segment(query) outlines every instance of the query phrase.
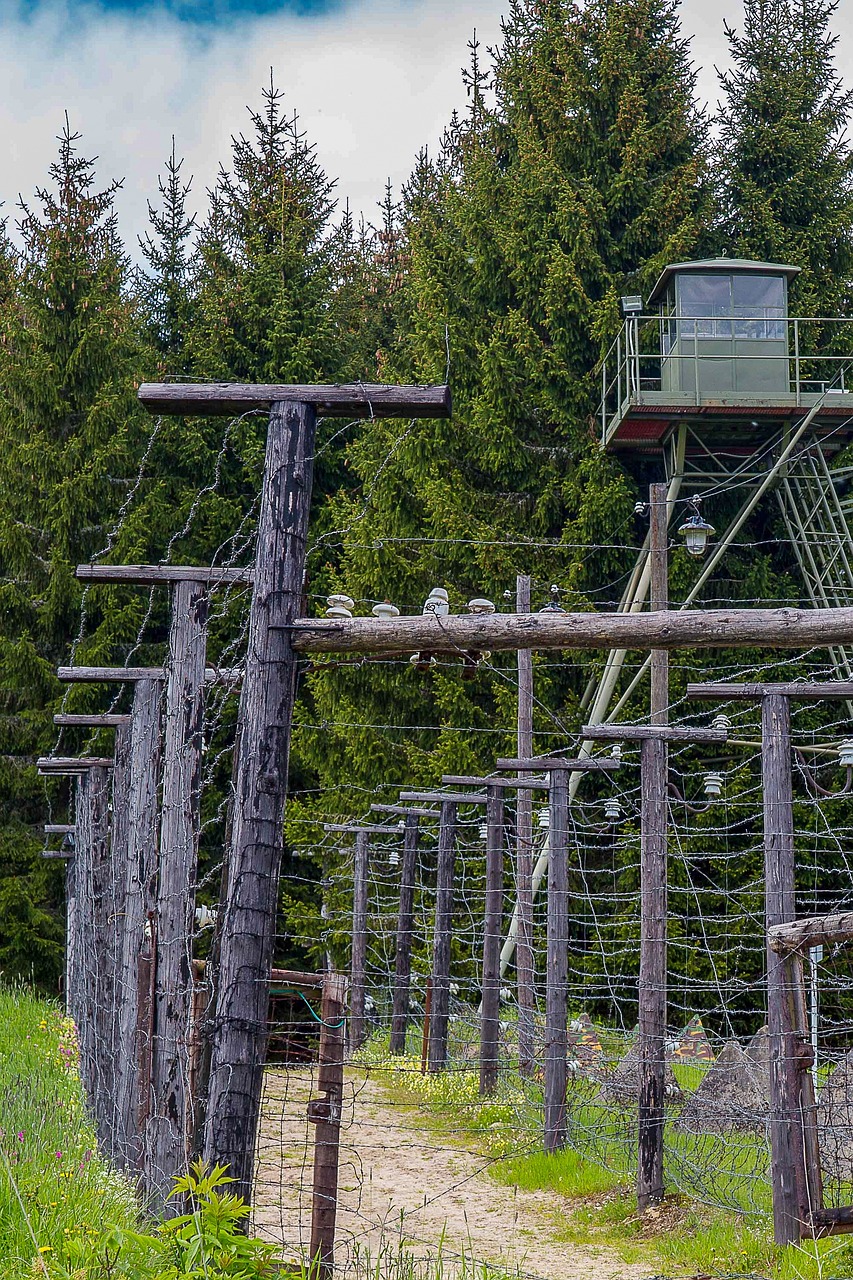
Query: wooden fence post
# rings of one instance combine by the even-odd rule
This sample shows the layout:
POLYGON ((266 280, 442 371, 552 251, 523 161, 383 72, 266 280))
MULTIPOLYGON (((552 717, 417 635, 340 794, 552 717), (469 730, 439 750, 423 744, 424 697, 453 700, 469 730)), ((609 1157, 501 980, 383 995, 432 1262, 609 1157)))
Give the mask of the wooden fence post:
POLYGON ((641 791, 640 948, 638 1034, 639 1068, 638 1106, 638 1170, 637 1193, 639 1212, 659 1202, 664 1196, 663 1142, 665 1117, 665 1094, 667 977, 667 826, 668 754, 666 741, 661 738, 643 738, 641 745, 641 791))
MULTIPOLYGON (((799 1243, 807 1207, 802 1122, 798 1105, 800 1092, 799 1065, 793 1042, 795 1029, 790 1018, 790 997, 783 960, 767 942, 768 1025, 771 1081, 771 1173, 773 1188, 774 1239, 780 1245, 799 1243)), ((766 928, 795 920, 795 871, 789 699, 779 693, 769 693, 762 696, 762 773, 764 804, 765 904, 766 928)))
POLYGON ((207 622, 209 598, 207 582, 184 578, 173 585, 166 692, 159 863, 156 897, 157 944, 151 1098, 146 1149, 149 1164, 148 1191, 160 1210, 167 1210, 174 1178, 186 1169, 192 1126, 192 1100, 189 1093, 189 1051, 193 1006, 192 938, 196 928, 194 918, 207 622))
POLYGON ((550 765, 550 811, 549 834, 550 845, 547 892, 546 963, 546 1015, 544 1053, 544 1144, 547 1152, 555 1152, 565 1145, 566 1135, 568 926, 568 774, 567 769, 550 765))
POLYGON ((351 957, 349 1048, 351 1054, 360 1048, 365 1039, 366 957, 369 854, 369 834, 361 829, 357 833, 353 854, 353 903, 351 957))
MULTIPOLYGON (((533 944, 533 797, 530 790, 522 789, 518 791, 516 815, 516 876, 517 932, 515 952, 517 982, 519 1071, 526 1076, 532 1075, 535 1064, 535 972, 533 944)), ((518 678, 517 746, 519 758, 530 758, 533 754, 533 667, 531 650, 519 649, 517 656, 518 678)), ((531 578, 526 575, 517 575, 516 610, 519 614, 531 612, 531 578)))
POLYGON ((414 901, 419 833, 419 814, 409 812, 405 817, 403 853, 401 863, 400 893, 397 926, 395 968, 392 1015, 389 1049, 391 1053, 397 1055, 405 1052, 409 1010, 414 911, 414 901))
POLYGON ((317 1087, 322 1096, 309 1102, 308 1119, 315 1124, 315 1143, 310 1251, 310 1264, 317 1269, 311 1272, 312 1280, 331 1280, 334 1270, 334 1248, 344 1071, 346 981, 341 974, 327 973, 324 979, 321 1013, 322 1021, 320 1039, 317 1087))
MULTIPOLYGON (((142 1132, 139 1120, 143 1082, 140 1067, 142 1048, 140 1036, 150 1039, 151 1026, 140 1010, 140 967, 143 955, 151 949, 146 942, 146 926, 153 907, 157 864, 161 742, 160 729, 163 680, 149 679, 135 683, 130 730, 129 778, 126 803, 127 827, 124 903, 125 914, 119 970, 121 984, 118 1017, 115 1084, 116 1106, 122 1127, 117 1144, 120 1163, 127 1169, 139 1173, 142 1157, 142 1132)), ((147 999, 151 984, 150 964, 142 976, 142 999, 147 999)), ((146 1117, 150 1106, 146 1089, 144 1104, 146 1117)))
POLYGON ((432 966, 431 1007, 429 1022, 428 1066, 430 1072, 440 1071, 446 1064, 448 1053, 448 1034, 450 987, 450 969, 455 860, 457 836, 457 803, 451 800, 443 800, 441 806, 436 882, 436 898, 432 966))
POLYGON ((481 1017, 479 1091, 482 1096, 494 1092, 497 1085, 499 1072, 500 1002, 500 957, 503 904, 504 808, 503 788, 494 786, 486 786, 486 872, 481 1017))
POLYGON ((251 1200, 255 1145, 267 1035, 268 991, 277 910, 292 709, 295 696, 297 659, 291 647, 289 627, 301 610, 305 554, 311 493, 316 414, 312 404, 276 401, 271 407, 259 518, 255 578, 241 700, 239 753, 235 762, 233 821, 220 933, 218 972, 213 975, 215 999, 211 1048, 210 1080, 204 1127, 204 1158, 226 1165, 235 1181, 234 1192, 251 1200))

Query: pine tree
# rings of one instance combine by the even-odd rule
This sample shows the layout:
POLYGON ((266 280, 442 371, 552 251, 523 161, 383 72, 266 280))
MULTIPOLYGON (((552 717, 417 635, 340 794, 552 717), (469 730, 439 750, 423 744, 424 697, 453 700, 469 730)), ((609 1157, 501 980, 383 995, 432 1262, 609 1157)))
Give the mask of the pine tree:
POLYGON ((829 29, 838 4, 833 0, 746 0, 743 33, 727 28, 732 67, 720 77, 725 97, 719 113, 718 175, 721 194, 720 241, 738 256, 790 263, 803 269, 792 290, 792 304, 800 315, 831 316, 846 314, 850 304, 850 280, 853 269, 853 158, 846 131, 853 95, 843 87, 835 62, 837 39, 829 29))
POLYGON ((190 237, 196 225, 196 215, 187 213, 186 203, 191 189, 192 178, 184 182, 181 173, 183 159, 177 160, 174 136, 171 154, 166 163, 166 175, 157 181, 162 204, 159 210, 149 202, 148 208, 151 231, 138 241, 149 269, 147 274, 140 276, 140 295, 149 317, 153 341, 161 354, 164 372, 171 373, 179 372, 184 362, 190 303, 188 287, 190 237))
POLYGON ((35 205, 22 204, 19 226, 22 247, 0 293, 0 430, 4 443, 0 463, 0 693, 3 705, 0 780, 0 967, 47 984, 57 976, 61 952, 61 881, 57 870, 40 860, 45 792, 35 775, 34 758, 55 740, 50 715, 61 692, 53 674, 57 663, 66 659, 80 619, 80 593, 73 566, 100 551, 125 492, 122 478, 131 472, 141 416, 135 402, 135 382, 146 364, 135 307, 126 291, 128 264, 119 242, 114 201, 119 182, 97 190, 93 162, 77 153, 78 139, 65 121, 57 159, 50 167, 51 186, 37 191, 35 205))

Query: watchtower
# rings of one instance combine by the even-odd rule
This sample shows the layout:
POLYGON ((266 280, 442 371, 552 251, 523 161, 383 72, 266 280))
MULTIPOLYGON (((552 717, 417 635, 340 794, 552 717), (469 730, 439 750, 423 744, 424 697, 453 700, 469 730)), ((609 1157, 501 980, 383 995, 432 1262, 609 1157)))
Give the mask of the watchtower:
MULTIPOLYGON (((677 496, 724 489, 740 497, 740 510, 718 537, 687 602, 694 598, 765 493, 775 491, 809 599, 817 606, 853 604, 853 542, 848 525, 853 499, 841 495, 853 475, 853 467, 839 468, 833 461, 853 437, 853 319, 791 316, 788 292, 800 269, 792 265, 722 257, 667 265, 645 303, 639 296, 622 298, 623 328, 600 364, 599 430, 602 448, 619 452, 632 469, 664 471, 671 516, 677 496)), ((613 653, 600 682, 587 690, 585 706, 603 718, 618 682, 623 656, 613 653)), ((640 608, 649 590, 647 552, 644 548, 619 607, 624 611, 640 608)), ((834 659, 841 677, 853 678, 853 655, 835 648, 834 659)))

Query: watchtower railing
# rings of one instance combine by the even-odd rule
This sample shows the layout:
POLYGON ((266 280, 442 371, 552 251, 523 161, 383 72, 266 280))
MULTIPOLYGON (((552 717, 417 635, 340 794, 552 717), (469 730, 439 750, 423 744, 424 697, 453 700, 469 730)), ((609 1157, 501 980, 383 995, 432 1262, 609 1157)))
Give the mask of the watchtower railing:
POLYGON ((602 445, 606 447, 631 407, 639 405, 706 405, 716 403, 754 405, 761 402, 798 407, 828 393, 853 394, 853 318, 803 317, 786 318, 763 315, 689 316, 644 315, 628 317, 597 369, 600 380, 599 421, 602 445), (712 362, 741 368, 748 363, 784 364, 786 372, 780 380, 788 389, 737 391, 734 387, 723 396, 702 394, 702 373, 712 362), (708 343, 722 341, 767 343, 767 349, 752 352, 732 351, 723 353, 706 350, 708 343), (664 365, 680 370, 689 369, 688 377, 678 376, 680 392, 664 389, 664 365))

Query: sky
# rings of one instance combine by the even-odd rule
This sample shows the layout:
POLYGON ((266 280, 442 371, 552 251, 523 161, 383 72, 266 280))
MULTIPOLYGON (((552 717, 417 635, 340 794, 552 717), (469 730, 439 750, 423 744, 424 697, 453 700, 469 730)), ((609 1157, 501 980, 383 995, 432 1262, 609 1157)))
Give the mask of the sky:
MULTIPOLYGON (((20 193, 27 197, 45 180, 66 109, 73 129, 81 131, 83 154, 98 156, 99 181, 125 178, 117 203, 126 244, 146 230, 146 201, 153 196, 174 133, 186 176, 193 175, 193 208, 201 206, 220 162, 228 159, 230 136, 248 128, 247 102, 257 106, 272 67, 289 109, 297 111, 327 173, 338 180, 337 196, 371 220, 388 178, 399 191, 422 144, 435 145, 452 108, 465 102, 460 70, 467 60, 466 45, 474 29, 485 46, 496 41, 504 0, 165 0, 0 0, 0 199, 11 216, 20 193)), ((692 37, 702 99, 717 101, 716 66, 726 65, 723 19, 736 26, 741 20, 740 0, 683 0, 683 29, 692 37)), ((839 63, 849 82, 853 83, 853 0, 841 0, 839 63)))

